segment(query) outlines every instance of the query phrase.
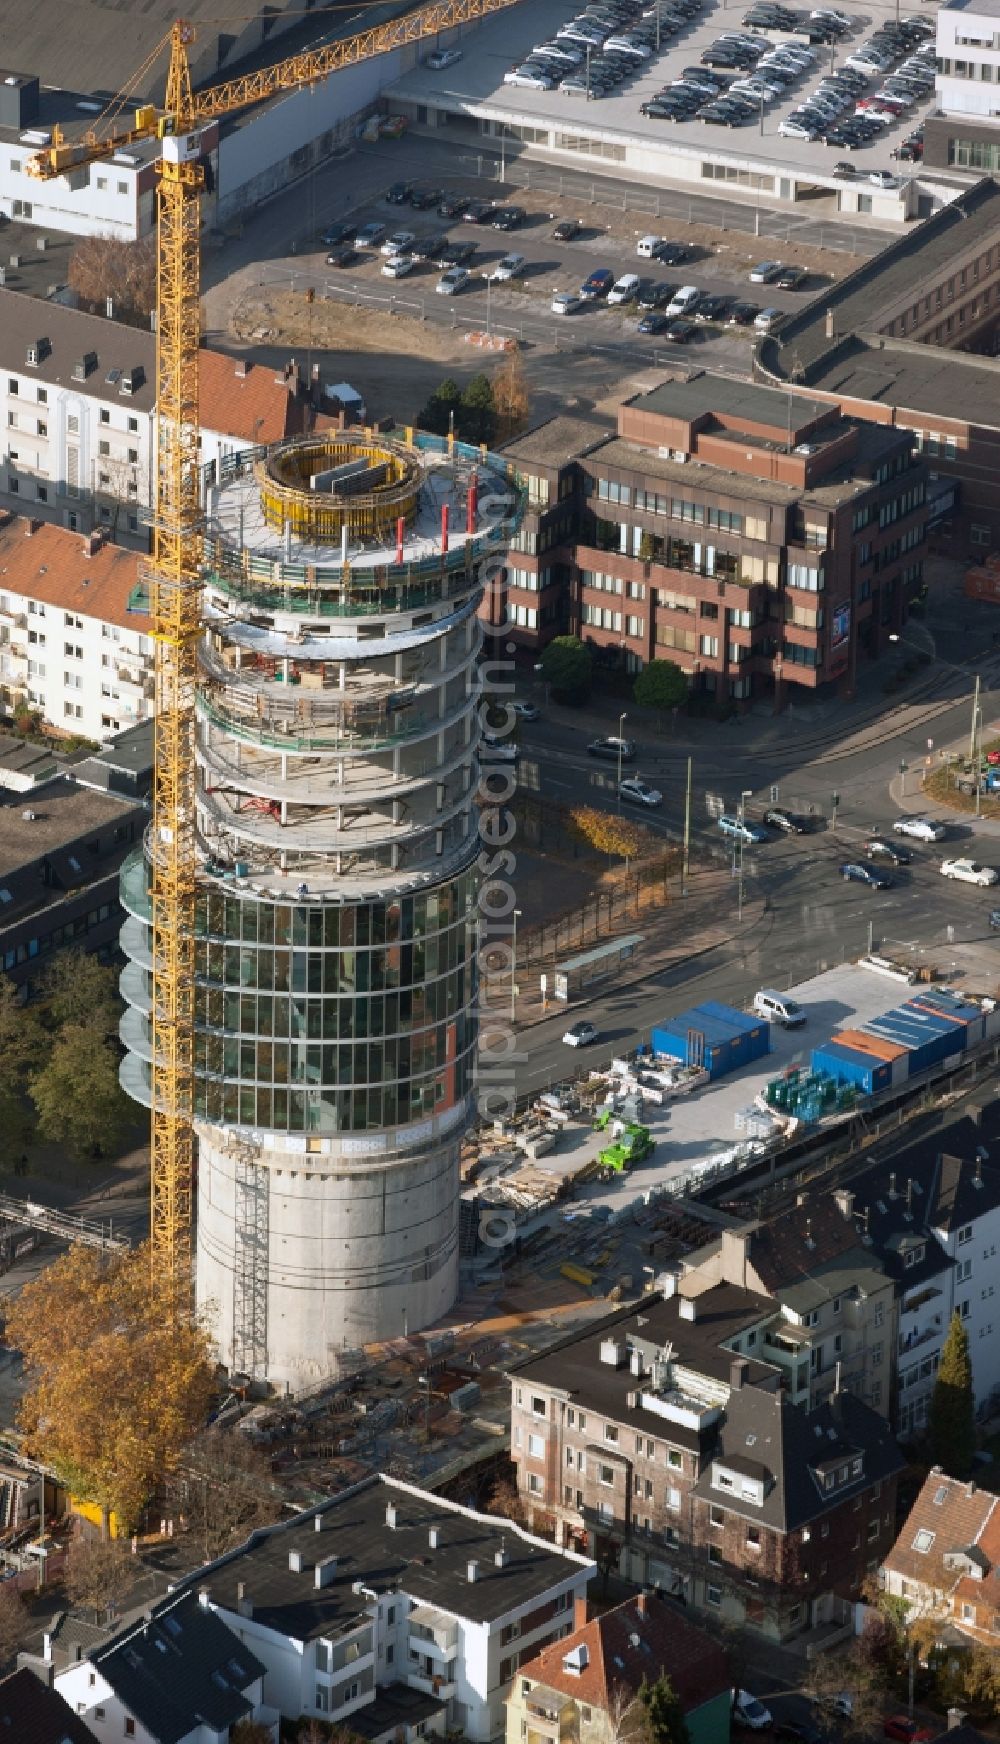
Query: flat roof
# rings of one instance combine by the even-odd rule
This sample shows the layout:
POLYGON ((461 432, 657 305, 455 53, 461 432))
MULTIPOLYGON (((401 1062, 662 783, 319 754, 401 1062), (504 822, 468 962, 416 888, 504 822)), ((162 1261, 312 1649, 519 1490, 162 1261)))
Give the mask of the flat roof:
MULTIPOLYGON (((713 412, 755 423, 785 429, 787 421, 788 395, 784 389, 741 381, 731 376, 700 372, 686 380, 676 379, 664 382, 632 399, 629 404, 662 415, 693 420, 713 412)), ((819 418, 830 419, 831 407, 828 402, 795 396, 796 423, 802 425, 819 418)))
POLYGON ((959 257, 964 257, 974 246, 1000 234, 1000 183, 988 176, 867 261, 841 281, 820 293, 802 310, 784 321, 767 355, 779 360, 778 368, 785 374, 804 372, 810 386, 817 383, 812 366, 847 337, 879 329, 879 320, 893 317, 898 300, 918 295, 920 286, 940 283, 959 257), (827 337, 827 312, 834 311, 834 338, 827 337))
POLYGON ((546 1544, 505 1519, 485 1516, 379 1474, 309 1511, 254 1534, 245 1545, 187 1577, 200 1588, 207 1587, 213 1604, 239 1614, 238 1585, 242 1582, 256 1622, 301 1641, 327 1637, 364 1624, 370 1613, 370 1588, 382 1593, 401 1591, 409 1597, 479 1623, 496 1620, 593 1569, 589 1559, 546 1544), (327 1585, 315 1585, 315 1564, 328 1557, 337 1559, 327 1585), (387 1524, 387 1505, 396 1505, 396 1526, 387 1524), (478 1563, 476 1580, 468 1580, 468 1562, 478 1563), (507 1555, 501 1567, 495 1559, 502 1546, 507 1555), (437 1546, 430 1545, 430 1528, 438 1531, 437 1546), (297 1552, 302 1566, 291 1567, 292 1554, 297 1552))
POLYGON ((614 424, 565 415, 558 415, 504 444, 500 452, 507 458, 517 462, 533 462, 555 467, 564 465, 588 448, 592 448, 614 434, 614 424))
POLYGON ((885 338, 873 344, 857 336, 827 356, 821 357, 810 371, 811 385, 847 398, 868 400, 931 416, 995 428, 1000 427, 1000 359, 885 338))
MULTIPOLYGON (((0 795, 0 877, 5 877, 40 858, 70 846, 90 831, 122 818, 136 810, 136 801, 78 785, 63 776, 25 794, 0 795)), ((92 863, 95 870, 103 863, 96 860, 92 863)))
POLYGON ((601 467, 613 467, 680 484, 703 485, 709 482, 721 495, 751 502, 786 504, 802 501, 825 507, 835 507, 854 496, 872 488, 873 478, 857 475, 857 464, 875 459, 886 449, 898 446, 900 432, 892 427, 858 423, 858 448, 850 462, 832 470, 821 483, 808 486, 790 485, 730 471, 715 463, 701 460, 696 454, 686 461, 672 460, 651 449, 619 437, 613 438, 600 448, 597 458, 601 467))
MULTIPOLYGON (((560 92, 504 86, 504 74, 575 15, 573 0, 532 0, 531 4, 487 19, 462 35, 463 60, 438 72, 419 62, 386 88, 387 98, 465 116, 487 116, 518 125, 545 126, 568 137, 597 136, 616 146, 634 146, 648 155, 638 166, 645 180, 658 180, 657 153, 691 158, 693 166, 707 159, 739 163, 747 172, 746 187, 752 198, 755 173, 773 179, 782 174, 829 187, 831 204, 823 216, 837 222, 836 195, 841 185, 833 175, 836 154, 822 143, 779 136, 779 122, 823 74, 829 63, 829 50, 819 49, 813 73, 795 82, 782 98, 766 107, 763 134, 756 123, 737 129, 707 125, 696 118, 675 124, 642 117, 639 106, 693 63, 722 31, 740 27, 737 13, 710 2, 620 87, 597 100, 560 92)), ((889 155, 900 136, 891 131, 852 155, 863 174, 875 168, 892 172, 905 184, 911 178, 889 155)), ((837 48, 839 61, 858 48, 876 24, 895 17, 895 0, 876 0, 865 12, 869 25, 858 24, 837 48)), ((586 159, 587 167, 602 175, 629 175, 629 169, 596 153, 586 159)), ((914 120, 923 113, 930 98, 913 110, 914 120)), ((900 196, 882 194, 881 204, 900 196)), ((557 150, 573 150, 554 141, 557 150)))
POLYGON ((968 14, 992 18, 1000 16, 1000 0, 947 0, 940 6, 939 11, 960 11, 968 14))

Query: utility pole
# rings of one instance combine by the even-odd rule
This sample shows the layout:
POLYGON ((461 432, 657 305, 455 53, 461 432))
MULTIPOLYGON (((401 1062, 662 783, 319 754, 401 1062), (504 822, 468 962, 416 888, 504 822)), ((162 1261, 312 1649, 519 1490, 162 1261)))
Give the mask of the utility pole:
POLYGON ((686 896, 688 891, 690 833, 692 790, 692 781, 693 759, 689 756, 687 763, 687 775, 685 805, 682 869, 682 896, 686 896))
POLYGON ((980 700, 981 680, 977 673, 974 688, 970 740, 970 758, 973 767, 975 790, 975 815, 979 817, 981 808, 981 704, 980 700))

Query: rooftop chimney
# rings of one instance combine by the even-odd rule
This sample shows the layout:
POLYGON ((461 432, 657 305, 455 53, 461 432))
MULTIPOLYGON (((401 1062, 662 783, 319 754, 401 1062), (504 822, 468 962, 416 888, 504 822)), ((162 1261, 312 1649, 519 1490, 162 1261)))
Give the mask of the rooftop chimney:
POLYGON ((437 1525, 429 1527, 428 1538, 429 1545, 431 1549, 438 1549, 440 1542, 440 1529, 437 1525))
POLYGON ((648 1595, 644 1592, 638 1595, 636 1602, 636 1608, 640 1616, 646 1616, 648 1607, 648 1595))
POLYGON ((200 1606, 206 1609, 209 1607, 210 1593, 209 1588, 205 1586, 201 1586, 198 1590, 198 1598, 200 1606))
POLYGON ((585 1595, 575 1595, 574 1604, 574 1616, 573 1623, 574 1629, 580 1629, 588 1623, 588 1601, 585 1595))
POLYGON ((966 1495, 970 1498, 976 1494, 976 1485, 974 1480, 970 1480, 966 1486, 966 1495))
POLYGON ((253 1605, 247 1594, 246 1584, 240 1581, 237 1585, 237 1609, 239 1615, 249 1618, 253 1616, 253 1605))
POLYGON ((697 1303, 695 1298, 683 1297, 679 1299, 678 1313, 680 1318, 685 1321, 692 1322, 697 1322, 697 1303))
POLYGON ((825 337, 829 340, 836 338, 835 315, 833 308, 827 308, 825 315, 825 337))
POLYGON ((894 1200, 897 1196, 896 1187, 896 1174, 894 1171, 890 1173, 889 1182, 888 1197, 894 1200))
POLYGON ((318 1512, 314 1516, 314 1531, 318 1533, 322 1531, 324 1526, 324 1518, 322 1514, 318 1512))
POLYGON ((302 1572, 305 1566, 303 1554, 300 1550, 290 1550, 288 1554, 288 1566, 290 1571, 298 1573, 302 1572))
POLYGON ((852 1191, 845 1189, 838 1189, 834 1194, 835 1202, 844 1218, 849 1220, 852 1216, 855 1196, 852 1191))
POLYGON ((331 1584, 337 1572, 338 1556, 334 1554, 316 1561, 314 1572, 314 1582, 316 1589, 322 1589, 331 1584))
POLYGON ((736 1391, 740 1390, 749 1383, 749 1361, 744 1358, 734 1358, 730 1364, 730 1384, 731 1390, 736 1391))
POLYGON ((386 1506, 385 1523, 390 1530, 395 1530, 397 1527, 397 1510, 395 1504, 391 1502, 386 1506))
POLYGON ((477 1581, 479 1574, 479 1562, 475 1559, 470 1559, 467 1564, 467 1580, 470 1585, 477 1581))
POLYGON ((248 376, 250 367, 245 359, 239 358, 235 360, 234 371, 236 377, 240 379, 244 379, 248 376))
POLYGON ((501 1540, 500 1545, 496 1551, 494 1557, 495 1566, 499 1568, 504 1568, 509 1564, 510 1558, 506 1546, 505 1540, 501 1540))

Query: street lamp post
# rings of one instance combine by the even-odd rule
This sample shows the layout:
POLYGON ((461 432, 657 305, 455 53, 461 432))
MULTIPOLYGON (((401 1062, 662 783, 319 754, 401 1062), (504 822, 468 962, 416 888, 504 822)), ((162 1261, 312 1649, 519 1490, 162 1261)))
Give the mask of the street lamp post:
POLYGON ((515 1005, 517 986, 516 978, 517 932, 517 921, 523 911, 515 907, 512 912, 512 923, 511 991, 510 1014, 512 1027, 515 1021, 515 1005))
POLYGON ((742 922, 744 884, 744 841, 743 830, 745 822, 745 813, 746 803, 752 796, 752 790, 741 791, 738 815, 739 828, 738 843, 738 922, 742 922))
POLYGON ((623 731, 624 724, 627 719, 627 713, 623 710, 619 717, 618 734, 618 772, 617 795, 617 811, 621 813, 621 792, 623 749, 624 748, 623 731))

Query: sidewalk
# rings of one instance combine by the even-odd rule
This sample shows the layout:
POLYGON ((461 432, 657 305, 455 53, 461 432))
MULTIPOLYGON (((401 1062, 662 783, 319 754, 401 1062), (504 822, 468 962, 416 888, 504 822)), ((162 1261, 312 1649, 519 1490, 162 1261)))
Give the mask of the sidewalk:
MULTIPOLYGON (((628 966, 619 974, 594 985, 593 993, 598 996, 615 995, 651 980, 680 963, 703 957, 723 944, 734 944, 760 927, 768 911, 766 898, 750 893, 745 884, 741 923, 736 921, 737 891, 729 870, 692 873, 689 879, 689 895, 675 895, 666 906, 651 906, 608 937, 608 941, 634 933, 643 934, 644 942, 628 966)), ((519 1031, 534 1027, 562 1014, 574 1012, 579 1001, 562 1002, 551 998, 551 969, 547 1007, 543 1010, 538 978, 541 971, 534 967, 520 972, 513 1014, 519 1031)), ((573 949, 567 955, 579 954, 573 949)))

